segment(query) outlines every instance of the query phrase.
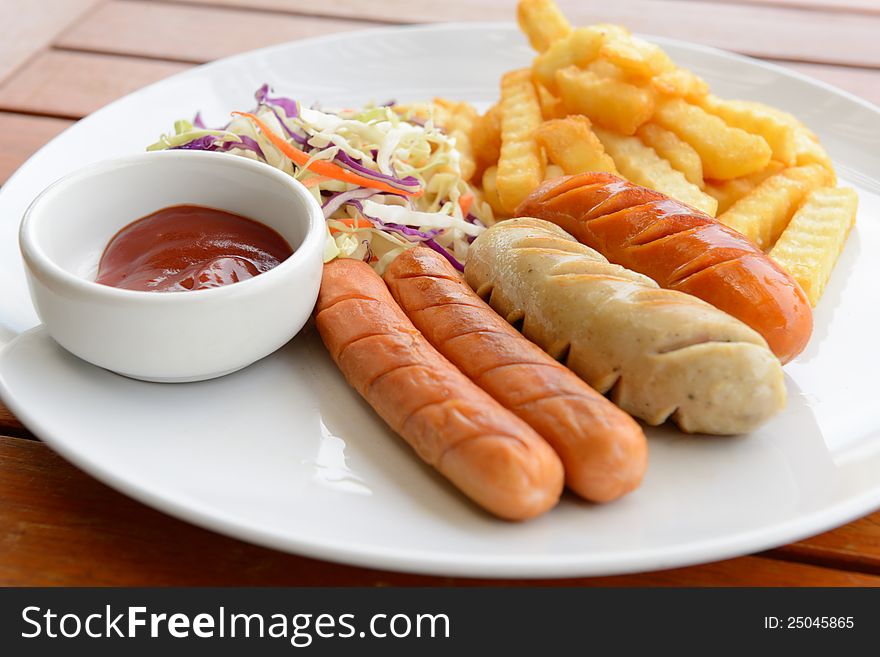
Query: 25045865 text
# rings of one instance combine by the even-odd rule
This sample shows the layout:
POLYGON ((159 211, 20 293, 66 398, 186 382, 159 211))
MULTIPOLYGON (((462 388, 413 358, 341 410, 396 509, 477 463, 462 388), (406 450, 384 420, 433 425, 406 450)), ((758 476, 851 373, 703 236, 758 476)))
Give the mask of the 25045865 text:
POLYGON ((852 629, 855 625, 853 616, 764 616, 764 629, 852 629))

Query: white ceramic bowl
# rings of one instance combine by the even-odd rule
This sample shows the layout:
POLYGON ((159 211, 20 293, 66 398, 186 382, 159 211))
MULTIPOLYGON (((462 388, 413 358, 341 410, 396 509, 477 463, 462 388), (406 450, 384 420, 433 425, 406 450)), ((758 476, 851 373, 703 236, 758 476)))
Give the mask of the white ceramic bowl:
POLYGON ((325 228, 320 206, 299 182, 270 166, 241 157, 215 153, 179 150, 137 154, 87 167, 55 182, 34 200, 24 215, 19 236, 31 295, 39 316, 54 339, 63 347, 86 361, 132 378, 161 382, 181 382, 208 379, 238 370, 275 351, 293 337, 306 322, 314 306, 320 284, 325 228), (213 289, 179 292, 149 292, 121 289, 95 283, 98 261, 109 240, 125 225, 159 209, 178 204, 203 205, 253 218, 276 230, 294 249, 293 255, 273 269, 245 281, 213 289))

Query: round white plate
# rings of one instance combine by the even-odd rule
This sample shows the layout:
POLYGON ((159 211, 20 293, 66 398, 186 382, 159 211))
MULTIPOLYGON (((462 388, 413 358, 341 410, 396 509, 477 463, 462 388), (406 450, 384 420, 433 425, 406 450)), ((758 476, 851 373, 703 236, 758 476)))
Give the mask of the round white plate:
POLYGON ((209 124, 224 122, 229 110, 251 108, 253 91, 267 80, 282 94, 338 106, 393 99, 408 101, 445 96, 487 105, 496 98, 500 73, 529 64, 532 54, 513 25, 471 24, 374 30, 273 47, 193 69, 135 93, 99 111, 67 130, 28 161, 0 192, 0 342, 9 342, 0 355, 0 395, 33 432, 80 468, 129 495, 185 520, 246 540, 318 558, 389 569, 464 576, 546 577, 607 574, 664 568, 719 559, 786 543, 846 522, 880 506, 880 406, 877 387, 880 265, 880 110, 828 86, 775 67, 715 50, 659 39, 677 62, 705 77, 718 95, 767 101, 799 115, 818 132, 839 167, 842 180, 859 188, 860 218, 816 314, 816 331, 806 352, 787 367, 788 409, 755 434, 737 438, 688 437, 668 428, 650 429, 650 470, 641 488, 627 499, 596 507, 567 496, 556 510, 524 525, 494 520, 466 500, 413 454, 345 383, 310 326, 277 354, 235 374, 200 384, 160 385, 128 380, 89 365, 64 352, 40 329, 13 336, 37 323, 26 291, 15 232, 26 205, 47 183, 91 161, 139 151, 179 119, 201 109, 209 124))

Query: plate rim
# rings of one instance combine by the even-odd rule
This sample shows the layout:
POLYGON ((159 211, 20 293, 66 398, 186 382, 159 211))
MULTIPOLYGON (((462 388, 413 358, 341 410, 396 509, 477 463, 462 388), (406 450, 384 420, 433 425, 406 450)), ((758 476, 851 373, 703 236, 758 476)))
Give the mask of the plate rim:
MULTIPOLYGON (((880 508, 880 485, 832 505, 785 521, 770 528, 755 529, 730 536, 692 542, 685 546, 632 550, 623 561, 619 553, 603 557, 582 553, 564 556, 529 556, 525 565, 522 556, 473 557, 467 562, 441 552, 355 547, 336 541, 295 538, 237 523, 189 501, 181 503, 120 477, 46 431, 39 419, 25 410, 12 390, 7 387, 5 375, 0 367, 0 398, 31 431, 63 458, 104 484, 146 505, 189 523, 236 539, 286 552, 337 563, 409 573, 486 578, 510 578, 523 579, 598 576, 651 571, 699 564, 752 553, 799 540, 844 524, 880 508)), ((135 90, 107 104, 65 129, 28 158, 10 177, 0 190, 0 197, 39 154, 80 123, 96 121, 126 99, 173 80, 200 75, 211 68, 239 58, 283 50, 300 45, 345 40, 354 35, 379 35, 391 32, 508 30, 516 33, 515 23, 507 21, 402 25, 376 27, 295 40, 235 54, 188 69, 135 90)), ((651 35, 639 35, 653 42, 711 54, 768 70, 782 76, 796 79, 846 99, 880 116, 880 106, 836 86, 783 66, 711 46, 651 35)), ((18 341, 44 329, 39 325, 19 334, 0 346, 0 364, 18 341)))

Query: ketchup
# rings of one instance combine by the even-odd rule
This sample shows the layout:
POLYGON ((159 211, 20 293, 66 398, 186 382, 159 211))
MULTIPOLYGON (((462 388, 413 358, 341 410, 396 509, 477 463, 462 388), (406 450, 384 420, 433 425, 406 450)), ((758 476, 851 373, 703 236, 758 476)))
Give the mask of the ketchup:
POLYGON ((239 215, 211 208, 191 205, 178 205, 162 209, 128 224, 111 239, 100 260, 96 281, 105 285, 132 290, 170 292, 212 288, 234 283, 254 277, 275 267, 291 255, 293 251, 285 239, 274 230, 258 222, 239 215))

